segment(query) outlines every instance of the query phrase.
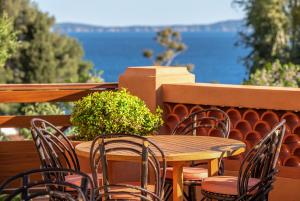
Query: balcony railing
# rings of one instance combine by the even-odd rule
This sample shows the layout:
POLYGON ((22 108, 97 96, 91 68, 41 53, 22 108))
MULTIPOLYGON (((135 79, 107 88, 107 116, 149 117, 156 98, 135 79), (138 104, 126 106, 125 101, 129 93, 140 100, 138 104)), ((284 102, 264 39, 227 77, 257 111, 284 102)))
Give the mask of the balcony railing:
MULTIPOLYGON (((119 87, 117 83, 98 83, 94 84, 0 84, 0 103, 26 103, 49 102, 73 102, 93 92, 100 92, 106 90, 115 90, 119 87)), ((29 169, 38 168, 40 165, 39 159, 33 143, 30 139, 29 141, 14 141, 0 142, 0 182, 18 173, 29 169)), ((0 128, 10 127, 15 128, 30 128, 30 120, 35 117, 42 118, 53 123, 54 125, 66 128, 71 125, 69 119, 71 115, 45 115, 41 116, 9 115, 2 115, 0 118, 0 128)))
MULTIPOLYGON (((97 91, 110 90, 115 90, 119 87, 117 83, 107 83, 91 84, 86 84, 8 84, 0 84, 0 103, 26 103, 49 102, 70 102, 75 101, 90 93, 97 91)), ((39 117, 54 123, 55 125, 62 126, 70 126, 69 115, 53 115, 35 116, 31 116, 11 115, 9 116, 0 116, 0 128, 7 127, 22 128, 30 126, 30 120, 35 117, 39 117)))

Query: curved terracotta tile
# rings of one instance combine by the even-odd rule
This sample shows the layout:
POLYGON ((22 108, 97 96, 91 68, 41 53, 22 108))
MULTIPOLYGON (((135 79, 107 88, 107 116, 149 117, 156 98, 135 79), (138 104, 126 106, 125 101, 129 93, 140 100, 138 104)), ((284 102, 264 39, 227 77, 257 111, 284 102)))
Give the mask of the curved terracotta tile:
POLYGON ((168 129, 169 128, 170 130, 171 131, 175 128, 176 124, 180 121, 178 116, 174 114, 168 114, 166 117, 165 123, 168 129))
POLYGON ((239 110, 238 110, 234 108, 231 108, 226 111, 226 112, 230 119, 232 127, 235 127, 236 123, 242 118, 240 113, 239 110))
POLYGON ((246 152, 243 154, 247 154, 249 150, 251 150, 254 145, 249 142, 250 141, 245 140, 243 141, 246 145, 246 152))
POLYGON ((251 131, 252 131, 252 128, 249 122, 245 120, 239 120, 236 124, 235 129, 238 129, 244 136, 251 131))
POLYGON ((285 136, 287 136, 291 134, 292 134, 292 132, 288 126, 286 126, 285 132, 285 136))
POLYGON ((297 135, 293 134, 288 134, 290 135, 284 136, 283 143, 287 144, 294 143, 299 143, 300 145, 300 139, 297 135))
POLYGON ((200 106, 198 105, 194 105, 196 106, 193 106, 190 110, 189 114, 191 114, 191 113, 203 110, 204 109, 200 106))
POLYGON ((286 136, 285 136, 283 140, 283 143, 288 146, 291 152, 297 147, 300 146, 300 144, 299 137, 296 135, 291 134, 286 136))
POLYGON ((239 130, 235 129, 231 129, 230 133, 229 134, 229 138, 238 140, 242 141, 244 137, 243 136, 243 135, 239 130))
POLYGON ((260 118, 259 113, 252 109, 250 109, 246 110, 243 114, 242 119, 243 119, 249 122, 252 127, 254 127, 254 126, 256 123, 260 118))
POLYGON ((281 118, 281 119, 285 119, 286 121, 286 125, 291 129, 289 130, 293 130, 296 126, 300 125, 300 122, 298 116, 294 113, 290 112, 286 112, 281 118))
POLYGON ((217 111, 209 111, 207 115, 209 117, 214 117, 220 119, 224 119, 224 118, 223 114, 217 111))
POLYGON ((209 134, 209 132, 210 128, 206 128, 200 127, 196 129, 196 135, 203 136, 208 136, 209 134))
POLYGON ((247 133, 244 139, 246 140, 244 141, 246 141, 253 146, 259 142, 262 138, 260 134, 261 133, 259 133, 256 131, 251 131, 247 133))
POLYGON ((292 157, 288 157, 284 162, 284 166, 294 167, 298 167, 299 169, 300 165, 300 159, 294 156, 290 156, 292 157))
POLYGON ((259 121, 256 122, 253 128, 253 130, 259 132, 262 137, 266 135, 267 133, 271 131, 271 126, 270 128, 269 124, 264 121, 259 120, 259 121))
POLYGON ((165 114, 169 114, 172 113, 172 108, 171 104, 165 103, 164 104, 164 110, 165 114))
POLYGON ((290 157, 292 152, 291 152, 289 147, 287 145, 283 144, 282 145, 280 152, 279 157, 282 163, 289 157, 290 157))
POLYGON ((298 157, 300 160, 300 144, 299 146, 294 148, 293 151, 293 155, 298 157))
POLYGON ((173 109, 172 113, 175 114, 181 119, 187 116, 188 116, 189 112, 189 111, 186 105, 180 104, 176 104, 173 109))
POLYGON ((261 117, 261 121, 262 120, 268 123, 271 128, 272 128, 280 121, 278 115, 274 112, 269 110, 265 112, 264 112, 261 117))
POLYGON ((222 132, 218 129, 215 129, 213 128, 209 130, 208 135, 214 137, 223 137, 223 136, 222 132))
POLYGON ((293 130, 293 134, 295 134, 300 137, 300 125, 296 126, 293 130))

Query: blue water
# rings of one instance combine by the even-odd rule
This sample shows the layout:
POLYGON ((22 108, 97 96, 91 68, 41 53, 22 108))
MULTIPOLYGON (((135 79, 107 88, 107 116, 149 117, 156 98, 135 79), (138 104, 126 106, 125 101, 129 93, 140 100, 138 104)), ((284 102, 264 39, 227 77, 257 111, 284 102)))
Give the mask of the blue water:
MULTIPOLYGON (((214 82, 232 84, 240 84, 245 77, 246 72, 245 68, 239 60, 249 52, 247 50, 233 46, 238 39, 237 33, 206 33, 202 32, 198 33, 182 33, 183 41, 187 44, 188 48, 184 53, 180 55, 175 59, 174 63, 182 64, 191 63, 195 65, 194 72, 197 82, 214 82)), ((96 69, 100 69, 104 70, 103 78, 108 82, 114 82, 118 81, 118 76, 124 72, 127 67, 132 66, 147 66, 152 65, 150 61, 142 56, 142 52, 146 47, 158 51, 162 50, 158 44, 154 41, 155 33, 71 33, 70 36, 77 38, 82 45, 85 51, 85 59, 92 61, 96 69)))

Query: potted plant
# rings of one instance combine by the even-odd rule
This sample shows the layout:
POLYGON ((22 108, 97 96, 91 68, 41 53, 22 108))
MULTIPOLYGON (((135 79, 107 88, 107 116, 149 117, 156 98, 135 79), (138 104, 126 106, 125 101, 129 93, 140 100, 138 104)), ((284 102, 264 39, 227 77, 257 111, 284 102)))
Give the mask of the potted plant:
POLYGON ((161 115, 163 111, 158 107, 155 113, 151 113, 144 102, 136 96, 131 95, 127 90, 123 89, 118 91, 112 91, 96 92, 89 95, 76 102, 74 106, 70 121, 75 128, 76 136, 76 140, 93 140, 96 136, 104 134, 127 133, 141 135, 147 135, 158 129, 163 123, 161 115))

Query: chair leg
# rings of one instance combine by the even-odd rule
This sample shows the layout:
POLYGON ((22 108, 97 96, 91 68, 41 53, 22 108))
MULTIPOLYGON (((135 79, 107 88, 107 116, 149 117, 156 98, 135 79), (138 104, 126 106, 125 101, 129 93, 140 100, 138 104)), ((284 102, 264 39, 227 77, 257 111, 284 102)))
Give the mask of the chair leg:
POLYGON ((189 195, 185 192, 183 192, 184 198, 186 201, 190 201, 190 199, 189 195))
POLYGON ((189 199, 187 200, 192 201, 196 201, 197 200, 196 193, 196 187, 191 185, 191 186, 188 187, 189 193, 189 199))
POLYGON ((166 188, 164 196, 164 200, 167 201, 170 197, 172 193, 173 189, 172 191, 172 186, 169 184, 165 184, 165 188, 166 188))

